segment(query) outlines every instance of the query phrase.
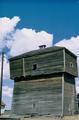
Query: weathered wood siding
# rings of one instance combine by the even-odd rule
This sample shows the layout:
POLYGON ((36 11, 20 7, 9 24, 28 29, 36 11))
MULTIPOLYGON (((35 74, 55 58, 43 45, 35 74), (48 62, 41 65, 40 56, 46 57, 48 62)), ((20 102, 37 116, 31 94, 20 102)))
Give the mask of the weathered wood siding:
POLYGON ((43 53, 32 55, 34 56, 28 56, 27 58, 27 54, 25 57, 16 59, 10 60, 10 78, 13 79, 16 77, 27 76, 33 76, 44 75, 56 73, 65 71, 64 70, 64 64, 63 51, 61 48, 60 50, 56 50, 53 52, 47 53, 47 51, 44 55, 43 53), (36 68, 37 66, 36 70, 33 70, 33 65, 36 64, 36 68))
POLYGON ((28 75, 35 76, 40 75, 44 74, 42 75, 48 74, 62 72, 64 68, 63 65, 64 67, 63 55, 63 51, 61 50, 59 51, 55 51, 53 52, 40 55, 36 55, 31 57, 27 57, 27 55, 24 59, 25 66, 24 64, 25 68, 25 75, 28 76, 28 75), (37 65, 37 69, 35 70, 33 70, 33 65, 36 64, 37 65))
POLYGON ((77 76, 77 59, 76 61, 77 58, 68 52, 65 52, 65 72, 66 72, 72 75, 77 76))
POLYGON ((64 48, 56 47, 50 47, 52 48, 48 48, 41 50, 32 51, 20 56, 15 57, 10 59, 10 75, 11 79, 14 79, 15 77, 28 76, 33 76, 44 75, 57 73, 66 72, 74 76, 77 76, 77 69, 76 56, 64 48), (36 69, 34 71, 33 66, 36 65, 36 69))
POLYGON ((68 49, 57 47, 50 47, 52 48, 47 48, 42 50, 38 50, 29 52, 20 56, 15 57, 10 59, 10 73, 11 79, 13 79, 17 77, 20 79, 16 80, 15 81, 14 86, 14 90, 12 106, 12 113, 20 115, 23 114, 23 115, 30 114, 34 114, 43 115, 47 114, 62 115, 74 114, 77 110, 76 103, 75 84, 74 77, 77 76, 77 69, 76 56, 72 53, 67 50, 68 49))
POLYGON ((61 115, 62 113, 62 77, 58 76, 56 77, 43 79, 31 80, 27 81, 15 82, 13 98, 12 107, 12 113, 20 115, 33 114, 43 115, 48 114, 61 115))
POLYGON ((68 115, 69 113, 69 115, 74 114, 77 112, 77 105, 76 102, 77 104, 76 97, 75 84, 75 82, 74 77, 67 74, 64 76, 64 115, 68 115))
POLYGON ((23 76, 23 59, 21 58, 19 59, 18 59, 10 61, 10 73, 11 79, 15 79, 13 78, 17 77, 23 76))

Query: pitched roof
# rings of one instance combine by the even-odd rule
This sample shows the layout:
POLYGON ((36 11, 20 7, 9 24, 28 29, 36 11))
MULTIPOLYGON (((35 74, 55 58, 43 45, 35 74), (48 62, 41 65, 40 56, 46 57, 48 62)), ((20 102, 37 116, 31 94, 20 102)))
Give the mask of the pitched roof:
POLYGON ((14 60, 25 57, 28 57, 41 54, 47 53, 51 52, 65 49, 68 53, 69 51, 69 54, 74 55, 72 56, 76 57, 76 55, 64 47, 52 46, 54 47, 50 47, 42 49, 35 50, 28 52, 25 53, 17 56, 15 56, 9 59, 9 61, 14 60))

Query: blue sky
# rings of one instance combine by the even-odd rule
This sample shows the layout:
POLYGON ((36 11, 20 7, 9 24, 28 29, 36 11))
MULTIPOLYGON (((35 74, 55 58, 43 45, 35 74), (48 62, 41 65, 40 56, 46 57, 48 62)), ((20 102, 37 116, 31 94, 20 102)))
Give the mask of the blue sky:
POLYGON ((17 27, 21 28, 24 27, 35 29, 38 31, 43 30, 48 31, 46 32, 53 33, 54 35, 54 43, 55 43, 62 39, 66 38, 70 38, 72 35, 75 36, 79 34, 79 5, 78 0, 67 0, 63 2, 63 0, 41 0, 37 2, 36 1, 36 0, 12 0, 15 2, 13 2, 9 0, 1 0, 4 2, 1 2, 0 7, 0 11, 1 11, 0 15, 1 17, 6 16, 12 18, 14 16, 20 16, 21 20, 17 27), (6 2, 7 1, 9 2, 6 2), (58 1, 60 2, 57 2, 58 1))
MULTIPOLYGON (((34 29, 38 32, 39 31, 45 31, 51 34, 53 34, 53 42, 54 44, 64 39, 72 40, 71 39, 71 37, 75 37, 79 35, 79 0, 1 0, 0 3, 0 18, 4 17, 13 18, 15 16, 19 16, 21 20, 18 24, 17 23, 16 29, 18 28, 20 29, 25 28, 29 28, 34 29)), ((4 84, 4 86, 8 85, 9 87, 13 87, 13 82, 10 80, 5 80, 3 84, 4 84)), ((10 102, 8 96, 5 100, 5 101, 10 107, 10 102)), ((67 45, 69 44, 68 42, 67 45)), ((5 96, 4 97, 5 99, 5 96)))

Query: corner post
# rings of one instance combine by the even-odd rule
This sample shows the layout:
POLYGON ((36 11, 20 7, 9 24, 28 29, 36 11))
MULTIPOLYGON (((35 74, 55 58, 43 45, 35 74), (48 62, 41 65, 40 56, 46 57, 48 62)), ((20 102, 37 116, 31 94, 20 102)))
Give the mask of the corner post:
POLYGON ((25 78, 25 59, 23 57, 23 75, 25 78))
POLYGON ((64 115, 64 72, 62 75, 62 118, 64 115))

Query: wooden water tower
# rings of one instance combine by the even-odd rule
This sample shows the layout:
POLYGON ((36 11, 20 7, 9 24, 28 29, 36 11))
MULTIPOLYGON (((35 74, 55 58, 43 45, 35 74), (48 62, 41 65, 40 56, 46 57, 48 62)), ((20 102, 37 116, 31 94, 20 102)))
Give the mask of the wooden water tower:
POLYGON ((75 79, 74 79, 77 75, 77 67, 76 56, 64 47, 49 47, 51 48, 46 48, 29 52, 16 57, 11 58, 10 61, 10 75, 12 80, 13 78, 14 82, 14 89, 12 107, 12 112, 13 114, 22 115, 34 114, 41 115, 52 115, 50 114, 57 115, 66 115, 75 114, 75 113, 77 110, 76 100, 75 83, 75 79))

